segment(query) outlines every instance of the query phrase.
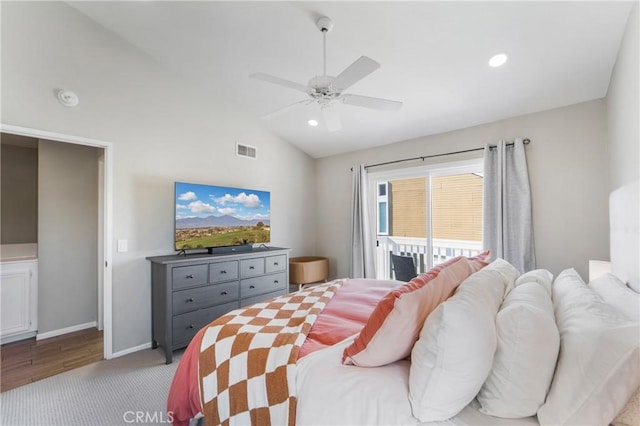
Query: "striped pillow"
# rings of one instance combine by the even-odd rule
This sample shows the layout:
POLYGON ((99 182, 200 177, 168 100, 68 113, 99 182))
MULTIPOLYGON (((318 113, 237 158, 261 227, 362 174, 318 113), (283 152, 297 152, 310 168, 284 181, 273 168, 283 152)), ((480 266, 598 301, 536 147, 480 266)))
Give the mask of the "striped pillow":
POLYGON ((413 279, 408 283, 387 293, 376 306, 358 337, 343 352, 343 363, 364 367, 375 367, 388 364, 407 357, 417 339, 427 317, 436 307, 450 296, 462 281, 488 264, 485 260, 489 257, 489 251, 472 258, 457 257, 437 266, 413 279))

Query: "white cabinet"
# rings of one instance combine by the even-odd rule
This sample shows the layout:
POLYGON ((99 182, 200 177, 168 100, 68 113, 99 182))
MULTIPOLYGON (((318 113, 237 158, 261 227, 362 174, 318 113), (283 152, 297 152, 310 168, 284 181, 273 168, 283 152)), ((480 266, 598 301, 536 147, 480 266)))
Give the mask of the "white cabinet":
POLYGON ((4 344, 10 342, 32 337, 36 335, 37 329, 37 260, 8 262, 0 264, 0 342, 4 344))

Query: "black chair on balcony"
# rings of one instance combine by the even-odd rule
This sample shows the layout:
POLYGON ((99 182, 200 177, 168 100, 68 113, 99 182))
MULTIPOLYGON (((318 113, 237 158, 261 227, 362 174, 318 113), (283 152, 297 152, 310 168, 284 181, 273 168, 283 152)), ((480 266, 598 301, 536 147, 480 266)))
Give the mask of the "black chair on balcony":
POLYGON ((403 256, 391 254, 391 259, 396 280, 408 282, 412 279, 417 276, 416 268, 413 257, 409 256, 403 256))

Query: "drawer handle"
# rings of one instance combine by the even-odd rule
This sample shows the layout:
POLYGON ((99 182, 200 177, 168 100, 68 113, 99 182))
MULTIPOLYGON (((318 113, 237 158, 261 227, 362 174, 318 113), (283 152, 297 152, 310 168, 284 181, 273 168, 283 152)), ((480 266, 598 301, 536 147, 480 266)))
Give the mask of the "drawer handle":
POLYGON ((194 302, 194 299, 192 298, 190 298, 185 301, 188 303, 194 302))
POLYGON ((250 288, 251 289, 255 289, 255 286, 254 285, 250 285, 249 289, 250 288))
POLYGON ((278 280, 274 280, 274 284, 278 284, 280 282, 278 280))
POLYGON ((187 275, 186 278, 187 279, 193 279, 194 277, 194 275, 190 274, 191 275, 187 275))
POLYGON ((249 266, 250 271, 251 270, 254 270, 256 268, 253 266, 249 266))
POLYGON ((226 291, 222 291, 221 294, 223 296, 227 295, 228 293, 226 291))
POLYGON ((195 328, 193 324, 190 324, 190 325, 185 328, 187 329, 193 329, 195 328))
POLYGON ((279 265, 278 262, 274 262, 274 264, 273 262, 274 266, 278 266, 279 265))
POLYGON ((228 272, 225 270, 221 270, 220 272, 221 274, 225 274, 228 272))

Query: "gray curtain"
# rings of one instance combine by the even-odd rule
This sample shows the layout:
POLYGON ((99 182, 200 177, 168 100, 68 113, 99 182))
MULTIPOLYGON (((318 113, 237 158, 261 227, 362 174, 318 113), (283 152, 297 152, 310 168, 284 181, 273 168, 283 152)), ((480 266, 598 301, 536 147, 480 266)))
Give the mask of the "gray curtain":
POLYGON ((536 268, 531 207, 531 196, 525 150, 522 139, 517 139, 507 147, 507 141, 500 141, 494 149, 485 145, 484 159, 483 218, 484 222, 483 239, 485 249, 491 250, 492 258, 503 258, 523 273, 536 268))
POLYGON ((376 274, 375 269, 375 249, 373 233, 367 201, 367 174, 364 164, 353 168, 352 182, 353 194, 352 205, 351 261, 350 270, 350 277, 355 278, 375 278, 376 274))

